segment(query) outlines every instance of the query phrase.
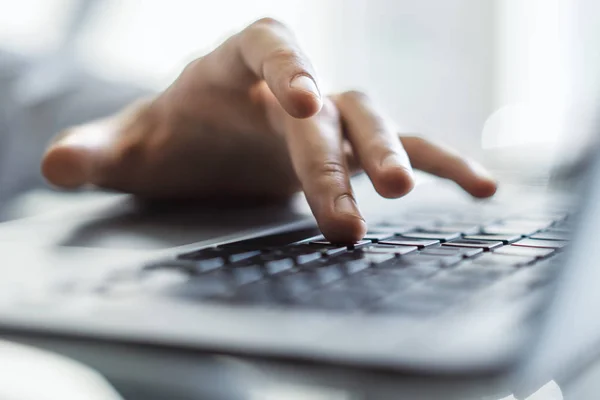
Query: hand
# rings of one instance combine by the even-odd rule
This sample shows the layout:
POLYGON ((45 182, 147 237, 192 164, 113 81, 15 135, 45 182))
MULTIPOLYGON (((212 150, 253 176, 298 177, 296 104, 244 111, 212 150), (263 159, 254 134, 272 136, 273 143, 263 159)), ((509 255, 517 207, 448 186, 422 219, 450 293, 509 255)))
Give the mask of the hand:
POLYGON ((367 173, 378 193, 387 198, 401 197, 410 191, 414 184, 411 166, 454 181, 473 196, 488 197, 496 191, 496 184, 480 166, 459 156, 454 152, 417 137, 401 137, 364 94, 351 92, 328 96, 322 96, 312 64, 298 47, 292 34, 281 23, 263 18, 232 37, 211 53, 192 62, 169 88, 154 98, 140 101, 112 117, 73 128, 61 134, 49 148, 42 162, 43 175, 55 186, 73 188, 88 184, 154 198, 211 198, 286 197, 303 189, 320 228, 329 241, 350 242, 363 238, 367 225, 357 208, 349 177, 361 168, 367 173))

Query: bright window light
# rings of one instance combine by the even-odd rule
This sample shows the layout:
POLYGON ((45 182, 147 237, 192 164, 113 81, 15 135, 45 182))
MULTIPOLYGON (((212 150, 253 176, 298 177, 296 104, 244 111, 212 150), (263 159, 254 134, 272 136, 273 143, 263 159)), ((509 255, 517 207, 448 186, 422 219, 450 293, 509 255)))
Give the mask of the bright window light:
POLYGON ((504 0, 498 3, 498 29, 496 39, 496 55, 497 61, 495 100, 497 111, 490 116, 485 125, 482 136, 482 147, 492 148, 540 143, 548 144, 557 143, 562 132, 568 85, 568 29, 570 18, 568 5, 561 0, 504 0))

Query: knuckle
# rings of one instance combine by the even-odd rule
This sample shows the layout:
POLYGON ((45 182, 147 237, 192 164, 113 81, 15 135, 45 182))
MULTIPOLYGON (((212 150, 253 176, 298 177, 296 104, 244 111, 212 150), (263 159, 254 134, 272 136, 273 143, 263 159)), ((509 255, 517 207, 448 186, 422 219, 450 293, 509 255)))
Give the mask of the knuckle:
POLYGON ((180 75, 184 76, 196 74, 203 64, 203 61, 204 57, 200 57, 188 63, 183 69, 180 75))
POLYGON ((303 67, 304 62, 300 52, 296 49, 289 47, 280 47, 271 51, 266 57, 264 61, 265 64, 270 64, 272 63, 278 65, 279 69, 283 65, 294 66, 298 66, 303 67))
POLYGON ((255 43, 260 41, 263 36, 271 32, 271 28, 266 25, 255 22, 247 27, 239 34, 240 38, 244 46, 255 43))
POLYGON ((341 161, 335 160, 327 160, 323 162, 314 164, 310 169, 310 176, 318 182, 328 186, 334 185, 339 186, 346 180, 346 167, 341 161))
POLYGON ((246 27, 242 33, 246 40, 252 42, 260 41, 260 39, 266 36, 289 36, 290 32, 284 24, 272 18, 266 17, 258 20, 246 27))
POLYGON ((269 27, 284 28, 285 26, 283 23, 276 19, 271 17, 262 17, 250 25, 251 26, 264 26, 269 27))

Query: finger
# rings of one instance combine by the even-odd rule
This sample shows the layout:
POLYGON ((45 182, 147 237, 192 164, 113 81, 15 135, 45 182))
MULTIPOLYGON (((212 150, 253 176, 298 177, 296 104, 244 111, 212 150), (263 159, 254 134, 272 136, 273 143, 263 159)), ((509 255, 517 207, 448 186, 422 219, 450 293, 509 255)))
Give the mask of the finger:
POLYGON ((414 186, 414 182, 411 164, 395 130, 375 108, 366 96, 359 92, 347 92, 335 98, 344 123, 346 135, 351 143, 359 163, 364 169, 379 194, 387 198, 396 198, 407 194, 414 186))
POLYGON ((497 187, 497 183, 485 169, 478 163, 460 156, 456 152, 418 137, 402 137, 401 140, 414 168, 416 168, 435 175, 452 180, 473 196, 483 198, 492 196, 496 191, 497 187))
POLYGON ((347 243, 355 242, 363 237, 366 231, 366 224, 358 209, 351 186, 342 146, 342 140, 341 131, 334 105, 327 100, 321 113, 310 119, 301 120, 289 118, 286 129, 286 137, 293 165, 312 211, 323 234, 332 242, 347 243))
POLYGON ((118 115, 71 128, 62 133, 51 143, 42 159, 41 172, 48 182, 58 187, 69 189, 74 189, 89 184, 110 188, 119 189, 122 183, 132 181, 131 176, 134 170, 131 165, 139 160, 139 149, 137 144, 142 142, 139 137, 151 119, 147 115, 146 101, 135 103, 118 115), (126 165, 121 160, 129 160, 126 165))
POLYGON ((105 150, 110 144, 115 129, 111 121, 103 120, 72 128, 64 132, 60 136, 48 149, 42 160, 42 173, 49 183, 62 188, 71 189, 77 188, 92 182, 97 170, 98 162, 105 150))
POLYGON ((249 70, 255 79, 265 80, 268 86, 287 113, 296 118, 306 118, 315 114, 322 108, 322 100, 315 72, 307 56, 302 52, 293 35, 284 25, 277 21, 269 18, 264 18, 252 24, 244 30, 231 38, 212 54, 206 57, 214 74, 221 77, 221 81, 229 84, 233 81, 246 75, 249 70))

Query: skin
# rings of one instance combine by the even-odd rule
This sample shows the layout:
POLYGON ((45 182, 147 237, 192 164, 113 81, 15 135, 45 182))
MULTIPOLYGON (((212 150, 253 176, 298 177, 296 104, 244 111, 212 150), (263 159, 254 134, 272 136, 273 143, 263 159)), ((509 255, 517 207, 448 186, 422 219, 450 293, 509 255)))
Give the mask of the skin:
POLYGON ((244 198, 281 199, 303 190, 321 230, 328 239, 335 242, 351 242, 361 239, 366 231, 366 224, 355 202, 350 180, 352 174, 364 169, 379 194, 387 198, 398 198, 408 193, 414 186, 413 167, 454 181, 474 197, 490 197, 496 190, 496 183, 482 167, 451 150, 417 137, 400 135, 365 94, 353 91, 327 96, 321 93, 313 67, 285 26, 273 19, 261 19, 227 40, 213 52, 190 63, 172 85, 154 98, 140 100, 112 117, 69 129, 58 136, 48 149, 42 161, 42 173, 50 183, 63 189, 91 185, 151 198, 244 198))

